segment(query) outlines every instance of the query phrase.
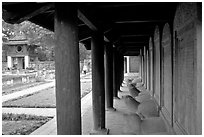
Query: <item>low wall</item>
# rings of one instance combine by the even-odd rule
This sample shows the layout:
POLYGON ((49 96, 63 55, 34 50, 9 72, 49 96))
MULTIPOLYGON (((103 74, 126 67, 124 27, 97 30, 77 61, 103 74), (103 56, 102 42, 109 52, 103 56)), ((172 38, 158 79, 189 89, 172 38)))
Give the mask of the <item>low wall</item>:
POLYGON ((17 84, 24 83, 35 82, 36 80, 36 74, 31 74, 27 75, 7 75, 2 77, 2 84, 3 88, 5 86, 15 85, 17 84))
POLYGON ((53 61, 45 61, 41 62, 40 61, 36 62, 30 62, 29 66, 32 68, 40 70, 44 69, 47 70, 55 70, 55 62, 53 61))
MULTIPOLYGON (((55 62, 53 61, 45 61, 41 62, 40 61, 36 62, 30 62, 29 64, 29 68, 31 68, 35 70, 43 70, 41 69, 48 70, 55 70, 55 62)), ((9 68, 7 66, 7 62, 2 62, 2 72, 3 74, 7 72, 11 72, 11 69, 10 71, 6 68, 9 68)))

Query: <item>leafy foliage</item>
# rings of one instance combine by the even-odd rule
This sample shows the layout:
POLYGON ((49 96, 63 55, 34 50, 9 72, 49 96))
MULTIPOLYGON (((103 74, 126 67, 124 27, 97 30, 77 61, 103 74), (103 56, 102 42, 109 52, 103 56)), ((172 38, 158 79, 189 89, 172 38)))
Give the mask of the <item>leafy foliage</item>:
POLYGON ((85 46, 83 44, 79 43, 79 49, 80 59, 81 63, 84 59, 90 58, 89 57, 91 53, 90 51, 86 50, 85 46))
POLYGON ((23 35, 28 39, 29 43, 29 45, 36 45, 40 46, 36 49, 38 54, 38 59, 41 61, 50 60, 54 60, 54 47, 55 43, 54 38, 54 32, 48 30, 40 26, 35 24, 28 21, 25 21, 19 24, 9 24, 3 21, 2 22, 2 31, 3 35, 2 39, 4 42, 15 37, 15 36, 19 36, 23 35))
MULTIPOLYGON (((25 21, 19 24, 9 24, 2 20, 2 32, 3 36, 2 39, 4 42, 8 40, 9 39, 13 38, 16 36, 24 35, 29 41, 29 45, 38 45, 40 46, 36 49, 38 54, 38 58, 40 61, 44 61, 48 60, 49 61, 53 61, 54 59, 54 47, 55 45, 54 32, 28 21, 25 21)), ((90 54, 90 51, 87 51, 84 46, 83 44, 79 43, 80 61, 82 61, 87 58, 90 54)))

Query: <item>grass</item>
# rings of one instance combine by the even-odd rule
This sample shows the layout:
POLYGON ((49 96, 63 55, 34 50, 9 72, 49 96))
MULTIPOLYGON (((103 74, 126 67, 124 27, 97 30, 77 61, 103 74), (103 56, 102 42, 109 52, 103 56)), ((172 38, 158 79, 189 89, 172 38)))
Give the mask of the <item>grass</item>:
MULTIPOLYGON (((2 107, 15 107, 32 108, 55 108, 56 106, 55 89, 56 88, 49 88, 35 93, 20 97, 20 98, 15 99, 7 101, 2 103, 2 107)), ((91 82, 83 82, 85 83, 81 83, 81 98, 88 94, 91 90, 91 82)))
POLYGON ((15 107, 32 108, 55 108, 56 106, 56 102, 54 88, 50 88, 37 92, 35 92, 35 93, 23 96, 16 99, 10 100, 2 103, 2 106, 5 107, 15 107))
POLYGON ((5 135, 28 135, 41 126, 47 122, 52 118, 50 117, 39 116, 31 115, 19 114, 3 113, 2 116, 2 134, 5 135))
POLYGON ((47 83, 50 83, 48 82, 31 82, 29 83, 23 83, 17 84, 12 86, 2 87, 2 95, 6 95, 9 94, 22 90, 26 88, 30 88, 36 86, 47 83))

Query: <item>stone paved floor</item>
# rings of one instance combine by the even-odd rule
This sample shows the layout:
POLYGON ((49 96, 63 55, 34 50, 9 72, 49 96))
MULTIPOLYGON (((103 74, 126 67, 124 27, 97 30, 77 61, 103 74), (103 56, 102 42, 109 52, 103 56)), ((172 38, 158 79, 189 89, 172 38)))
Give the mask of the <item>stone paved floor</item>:
MULTIPOLYGON (((109 134, 112 135, 130 135, 134 133, 135 134, 168 134, 166 131, 163 120, 159 117, 151 118, 149 118, 143 121, 141 127, 141 133, 138 133, 133 129, 128 128, 128 126, 132 127, 138 124, 137 122, 132 122, 127 125, 126 119, 128 119, 124 117, 129 117, 124 115, 125 114, 129 114, 128 110, 124 103, 122 99, 118 100, 119 99, 114 99, 114 106, 116 109, 116 111, 106 111, 106 127, 110 130, 109 134)), ((92 97, 91 93, 84 97, 86 97, 86 101, 82 100, 82 134, 85 135, 89 135, 92 131, 93 122, 92 113, 92 107, 91 103, 92 97)), ((56 129, 56 119, 53 119, 48 123, 43 126, 32 133, 32 135, 55 135, 57 134, 56 129)), ((119 96, 120 98, 124 95, 130 94, 125 89, 123 86, 124 92, 119 92, 119 96)))

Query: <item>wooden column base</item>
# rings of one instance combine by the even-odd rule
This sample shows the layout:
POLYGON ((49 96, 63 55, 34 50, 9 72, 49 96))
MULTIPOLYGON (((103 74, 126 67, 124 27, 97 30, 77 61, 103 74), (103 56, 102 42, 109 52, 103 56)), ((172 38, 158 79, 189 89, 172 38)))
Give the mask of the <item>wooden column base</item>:
POLYGON ((106 108, 106 111, 116 111, 116 109, 112 107, 108 107, 110 108, 106 108))
POLYGON ((118 97, 114 97, 114 99, 121 99, 118 97))
POLYGON ((108 135, 109 133, 109 129, 103 128, 105 129, 94 130, 89 134, 91 135, 108 135))

